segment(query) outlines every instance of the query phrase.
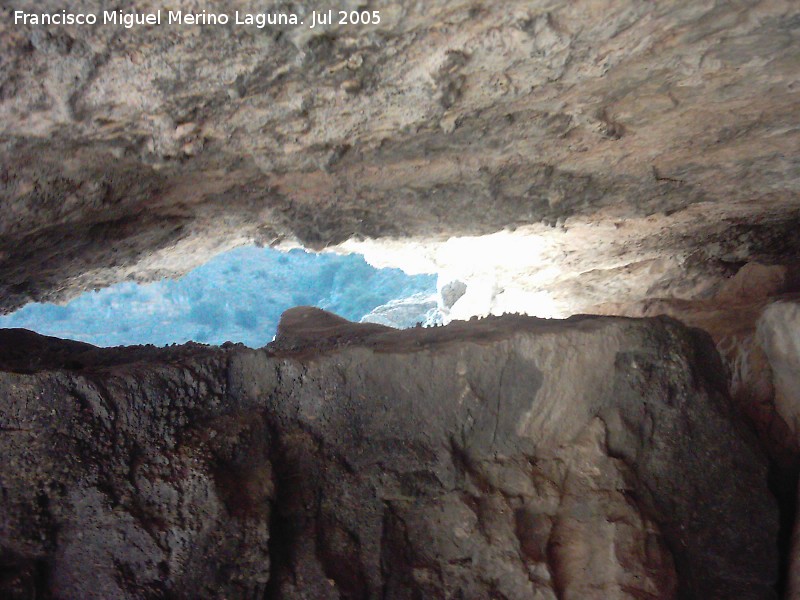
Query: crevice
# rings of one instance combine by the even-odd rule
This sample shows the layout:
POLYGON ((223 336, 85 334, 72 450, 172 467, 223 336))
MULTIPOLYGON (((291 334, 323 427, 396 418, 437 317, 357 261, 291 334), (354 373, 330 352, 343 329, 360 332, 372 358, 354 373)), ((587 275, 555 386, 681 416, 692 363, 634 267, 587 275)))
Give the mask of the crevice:
POLYGON ((778 533, 779 568, 775 591, 779 598, 786 598, 792 565, 792 543, 793 533, 798 515, 798 484, 800 480, 800 469, 796 464, 786 467, 781 467, 772 460, 768 477, 768 483, 770 490, 776 499, 779 511, 779 519, 780 527, 778 533))

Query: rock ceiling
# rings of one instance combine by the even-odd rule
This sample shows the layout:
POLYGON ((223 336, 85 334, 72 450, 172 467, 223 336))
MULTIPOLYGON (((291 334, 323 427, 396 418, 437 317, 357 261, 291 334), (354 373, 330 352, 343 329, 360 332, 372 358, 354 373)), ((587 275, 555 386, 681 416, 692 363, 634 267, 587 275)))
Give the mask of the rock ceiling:
MULTIPOLYGON (((800 544, 792 545, 800 448, 799 304, 769 300, 800 289, 800 3, 793 1, 696 1, 370 2, 382 23, 366 27, 41 26, 14 24, 14 11, 62 11, 61 3, 8 0, 0 13, 0 312, 34 300, 59 300, 118 281, 180 275, 227 248, 249 243, 363 253, 375 264, 439 273, 452 318, 514 310, 555 317, 581 311, 642 315, 669 313, 712 336, 671 321, 581 317, 559 322, 512 316, 395 332, 302 308, 287 312, 275 343, 261 350, 205 347, 100 349, 14 329, 0 334, 0 487, 0 595, 102 597, 277 597, 452 597, 564 597, 602 590, 609 596, 774 598, 778 591, 800 594, 800 544)), ((181 0, 172 9, 218 12, 253 9, 252 3, 181 0)), ((75 13, 123 9, 123 2, 70 2, 75 13)), ((260 2, 259 11, 308 11, 292 3, 260 2)), ((316 10, 360 8, 356 1, 316 2, 316 10)), ((136 2, 140 12, 162 8, 157 2, 136 2)))
MULTIPOLYGON (((60 299, 123 279, 146 279, 182 273, 224 249, 248 242, 346 248, 374 254, 376 262, 426 266, 466 279, 492 273, 498 309, 523 309, 532 294, 546 293, 556 315, 608 303, 660 296, 691 298, 706 295, 746 262, 791 263, 800 253, 800 158, 800 5, 791 1, 706 2, 552 1, 488 3, 451 1, 370 3, 383 17, 378 26, 291 27, 145 26, 48 27, 13 24, 13 10, 62 10, 59 2, 6 1, 0 28, 0 190, 0 305, 5 312, 31 300, 60 299), (508 244, 489 248, 474 269, 443 245, 450 237, 489 235, 508 237, 508 244)), ((183 2, 174 8, 230 12, 247 9, 247 2, 183 2)), ((73 11, 97 12, 126 4, 74 1, 73 11)), ((290 10, 286 3, 263 3, 263 10, 290 10)), ((157 3, 137 2, 139 11, 160 9, 157 3)), ((356 8, 358 2, 342 1, 335 8, 356 8)))

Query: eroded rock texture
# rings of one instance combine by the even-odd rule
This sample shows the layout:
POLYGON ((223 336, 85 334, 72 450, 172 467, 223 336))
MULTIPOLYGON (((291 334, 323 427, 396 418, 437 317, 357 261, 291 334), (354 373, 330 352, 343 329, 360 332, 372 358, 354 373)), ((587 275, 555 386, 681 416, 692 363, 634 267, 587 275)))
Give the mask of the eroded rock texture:
POLYGON ((608 305, 603 309, 615 314, 625 314, 641 317, 667 314, 710 333, 725 364, 729 379, 729 388, 734 403, 756 429, 763 447, 771 458, 770 486, 782 506, 782 523, 781 546, 787 554, 792 546, 793 561, 785 565, 790 598, 800 597, 800 536, 796 533, 792 540, 792 529, 798 530, 796 521, 798 474, 800 463, 800 436, 798 430, 800 415, 798 376, 800 369, 800 324, 797 293, 789 291, 796 288, 797 273, 783 267, 747 264, 714 295, 706 300, 684 301, 672 299, 649 300, 637 306, 608 305))
POLYGON ((797 274, 782 266, 769 266, 750 263, 746 265, 711 297, 699 300, 652 299, 632 305, 611 303, 597 308, 604 313, 640 317, 668 315, 710 333, 726 365, 733 399, 759 431, 762 442, 776 462, 784 466, 797 462, 800 451, 798 388, 795 380, 800 351, 797 341, 800 337, 800 323, 797 317, 797 274))
POLYGON ((777 571, 777 509, 766 486, 767 462, 727 396, 724 374, 710 338, 668 319, 576 318, 562 323, 511 316, 398 332, 378 325, 357 326, 317 310, 295 309, 287 315, 275 344, 262 351, 196 346, 105 350, 16 334, 13 355, 4 349, 0 380, 1 592, 15 598, 511 598, 773 598, 777 571), (33 365, 22 349, 32 343, 50 347, 46 364, 33 365))
MULTIPOLYGON (((593 0, 370 2, 368 8, 381 11, 380 26, 323 28, 171 27, 47 27, 13 24, 12 10, 53 11, 64 7, 55 1, 12 0, 3 4, 0 22, 0 199, 0 308, 7 311, 31 299, 61 299, 82 290, 129 278, 147 279, 183 272, 223 249, 250 241, 270 244, 293 239, 315 249, 360 238, 413 240, 433 248, 425 263, 465 281, 489 282, 498 298, 481 309, 529 311, 536 300, 513 292, 545 292, 557 305, 552 314, 571 314, 603 302, 663 295, 691 298, 709 290, 749 259, 778 264, 798 257, 798 101, 800 8, 794 0, 763 0, 750 2, 593 0), (479 264, 451 259, 437 245, 451 236, 492 234, 504 228, 516 231, 513 265, 502 250, 484 254, 479 264)), ((215 12, 255 9, 248 1, 174 1, 169 8, 215 12)), ((257 10, 310 12, 308 3, 260 2, 257 10)), ((74 12, 110 10, 118 4, 86 0, 69 3, 74 12)), ((314 2, 316 10, 358 8, 361 1, 314 2)), ((163 6, 142 0, 124 7, 146 12, 163 6)))
MULTIPOLYGON (((776 511, 765 485, 766 464, 737 415, 746 413, 782 476, 783 536, 791 529, 798 451, 798 291, 800 6, 793 0, 636 2, 613 0, 370 2, 383 20, 373 27, 65 27, 14 25, 13 10, 56 11, 63 3, 12 0, 1 6, 0 50, 0 311, 34 300, 57 300, 112 282, 180 274, 226 248, 250 242, 362 251, 374 262, 438 273, 449 318, 516 310, 555 317, 587 310, 648 316, 666 312, 709 331, 728 366, 727 379, 707 338, 667 320, 579 319, 560 325, 512 317, 397 334, 377 325, 362 327, 307 311, 290 312, 272 349, 206 348, 103 350, 3 331, 0 409, 0 593, 19 598, 273 597, 654 598, 768 598, 777 576, 776 511)), ((184 0, 171 9, 218 11, 253 10, 252 3, 184 0)), ((311 11, 311 6, 262 1, 259 11, 311 11)), ((89 0, 69 3, 75 13, 123 7, 89 0)), ((359 8, 356 0, 314 3, 317 10, 359 8)), ((164 7, 142 0, 139 12, 164 7)))

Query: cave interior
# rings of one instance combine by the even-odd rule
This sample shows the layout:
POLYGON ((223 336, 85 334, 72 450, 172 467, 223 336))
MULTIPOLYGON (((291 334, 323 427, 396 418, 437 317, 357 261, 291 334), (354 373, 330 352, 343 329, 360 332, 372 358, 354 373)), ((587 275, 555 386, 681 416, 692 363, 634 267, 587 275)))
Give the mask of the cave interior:
MULTIPOLYGON (((244 325, 264 316, 279 279, 303 272, 278 321, 247 340, 214 337, 221 313, 205 310, 206 329, 187 332, 180 344, 92 343, 43 335, 33 327, 0 327, 0 595, 10 599, 445 599, 560 600, 578 598, 800 599, 800 528, 797 511, 800 458, 800 4, 794 0, 507 0, 369 0, 308 3, 176 0, 169 11, 155 2, 8 0, 0 6, 0 312, 7 316, 39 302, 62 306, 85 293, 189 278, 229 252, 240 260, 255 247, 364 264, 339 279, 376 302, 343 318, 344 304, 308 299, 324 273, 315 261, 264 268, 236 318, 244 325), (374 276, 365 266, 402 270, 418 287, 374 276), (210 19, 230 14, 230 23, 171 21, 173 10, 210 19), (114 16, 136 13, 129 26, 114 16)), ((224 303, 232 285, 216 279, 201 297, 224 303)), ((151 326, 159 333, 177 331, 177 315, 151 326)))

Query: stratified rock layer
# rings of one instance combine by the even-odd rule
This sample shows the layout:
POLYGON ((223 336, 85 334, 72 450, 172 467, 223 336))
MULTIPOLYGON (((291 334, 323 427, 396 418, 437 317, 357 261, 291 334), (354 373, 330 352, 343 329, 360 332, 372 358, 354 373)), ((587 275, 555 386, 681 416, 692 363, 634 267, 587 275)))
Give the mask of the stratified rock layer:
MULTIPOLYGON (((123 279, 151 279, 185 272, 220 251, 250 241, 269 244, 292 239, 315 249, 363 238, 431 243, 430 263, 468 284, 496 276, 497 300, 480 308, 534 310, 514 292, 552 294, 562 316, 595 304, 660 295, 691 296, 708 289, 748 259, 777 264, 800 257, 800 209, 798 76, 800 5, 794 0, 723 2, 708 0, 507 0, 502 3, 384 0, 368 3, 382 15, 380 25, 320 27, 154 26, 49 27, 14 24, 13 11, 60 12, 65 6, 53 0, 9 0, 0 10, 0 310, 8 311, 30 300, 57 300, 123 279), (521 233, 512 256, 483 252, 476 266, 462 254, 453 262, 437 246, 452 236, 489 235, 505 228, 521 233)), ((209 0, 200 4, 206 12, 253 11, 253 2, 209 0)), ((308 20, 311 4, 263 1, 259 12, 295 11, 308 20)), ((315 10, 364 8, 358 0, 314 2, 315 10)), ((112 6, 93 0, 70 2, 71 12, 97 12, 112 6)), ((147 0, 123 5, 147 13, 164 5, 147 0)), ((170 10, 199 11, 196 0, 176 0, 170 10)))
POLYGON ((10 597, 97 598, 554 598, 771 598, 778 569, 776 507, 766 487, 766 462, 726 395, 725 379, 710 338, 667 319, 580 318, 562 322, 510 317, 400 332, 376 325, 355 325, 314 309, 290 310, 274 345, 263 351, 198 346, 104 350, 36 338, 34 343, 53 346, 46 363, 34 366, 21 350, 27 342, 16 332, 16 353, 3 352, 0 383, 1 591, 10 597))

